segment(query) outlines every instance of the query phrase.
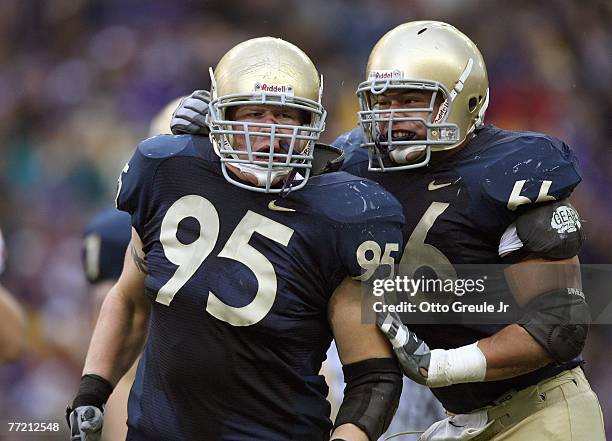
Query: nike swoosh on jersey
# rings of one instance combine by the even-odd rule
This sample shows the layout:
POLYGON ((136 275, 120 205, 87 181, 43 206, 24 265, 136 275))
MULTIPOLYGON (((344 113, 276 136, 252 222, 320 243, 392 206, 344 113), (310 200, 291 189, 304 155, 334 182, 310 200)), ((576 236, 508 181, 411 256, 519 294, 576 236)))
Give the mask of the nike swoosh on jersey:
POLYGON ((433 191, 444 187, 452 185, 454 183, 450 182, 441 184, 435 184, 435 180, 432 180, 428 185, 428 189, 429 191, 433 191))
POLYGON ((294 212, 297 210, 289 208, 276 205, 276 200, 273 200, 268 203, 268 207, 269 209, 274 211, 289 212, 294 212))

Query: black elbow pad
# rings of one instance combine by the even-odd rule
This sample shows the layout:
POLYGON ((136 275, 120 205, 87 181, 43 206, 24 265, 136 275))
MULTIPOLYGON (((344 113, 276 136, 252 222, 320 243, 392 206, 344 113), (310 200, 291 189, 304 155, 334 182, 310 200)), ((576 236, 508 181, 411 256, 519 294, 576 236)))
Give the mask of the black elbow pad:
POLYGON ((342 404, 340 408, 334 425, 334 429, 342 424, 351 423, 355 425, 365 432, 371 441, 375 441, 386 431, 397 408, 402 388, 402 375, 395 358, 376 358, 345 365, 343 369, 346 385, 342 404))
POLYGON ((570 288, 563 288, 541 295, 526 305, 526 312, 517 323, 523 327, 539 344, 543 346, 555 361, 561 363, 570 361, 579 355, 583 349, 591 320, 591 316, 589 308, 580 289, 570 288))

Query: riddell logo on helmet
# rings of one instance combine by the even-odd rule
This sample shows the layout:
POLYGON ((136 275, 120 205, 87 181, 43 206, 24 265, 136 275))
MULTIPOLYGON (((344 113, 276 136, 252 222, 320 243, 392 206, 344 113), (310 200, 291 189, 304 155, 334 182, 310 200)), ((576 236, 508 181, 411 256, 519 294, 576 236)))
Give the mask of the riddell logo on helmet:
POLYGON ((369 81, 384 80, 398 80, 403 78, 403 72, 397 69, 393 70, 384 70, 370 71, 368 77, 369 81))
POLYGON ((440 106, 437 114, 434 120, 434 123, 437 123, 443 120, 447 113, 449 108, 449 104, 447 99, 446 101, 446 98, 440 106))
POLYGON ((257 82, 254 86, 254 92, 275 93, 281 93, 291 95, 293 95, 293 86, 286 84, 277 84, 261 83, 257 82))

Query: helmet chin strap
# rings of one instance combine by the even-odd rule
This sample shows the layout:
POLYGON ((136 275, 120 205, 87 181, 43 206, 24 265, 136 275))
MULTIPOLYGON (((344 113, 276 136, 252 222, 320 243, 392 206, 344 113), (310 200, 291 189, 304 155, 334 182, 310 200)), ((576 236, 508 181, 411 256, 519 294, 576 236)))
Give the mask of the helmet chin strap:
POLYGON ((381 141, 387 141, 387 137, 376 130, 377 134, 373 137, 375 145, 380 154, 388 156, 395 164, 406 164, 414 162, 422 156, 421 154, 415 158, 409 159, 407 157, 410 153, 417 152, 421 153, 426 151, 428 145, 413 145, 395 146, 391 149, 387 145, 383 145, 381 141))
POLYGON ((292 189, 292 184, 294 180, 298 173, 297 174, 297 169, 293 168, 289 173, 285 180, 284 179, 283 185, 281 189, 280 196, 283 198, 287 197, 290 193, 292 189))
MULTIPOLYGON (((232 165, 240 170, 241 172, 255 176, 257 183, 256 185, 260 187, 266 187, 267 184, 268 170, 257 166, 246 164, 242 164, 234 163, 232 165)), ((285 168, 270 171, 270 179, 271 185, 281 178, 289 174, 292 168, 285 168)))
POLYGON ((392 150, 388 154, 389 158, 394 162, 398 164, 405 164, 409 163, 414 162, 422 156, 422 154, 412 159, 408 159, 408 155, 411 153, 424 153, 427 148, 427 145, 411 145, 409 146, 399 146, 392 150))

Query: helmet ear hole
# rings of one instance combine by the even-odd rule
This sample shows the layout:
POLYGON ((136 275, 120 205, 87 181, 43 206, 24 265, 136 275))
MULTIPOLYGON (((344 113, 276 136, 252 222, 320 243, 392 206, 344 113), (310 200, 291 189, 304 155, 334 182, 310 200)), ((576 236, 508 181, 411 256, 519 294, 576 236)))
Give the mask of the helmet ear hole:
POLYGON ((474 112, 478 104, 478 103, 482 101, 482 96, 477 97, 479 98, 473 97, 472 96, 469 100, 468 105, 468 109, 470 113, 474 112))

